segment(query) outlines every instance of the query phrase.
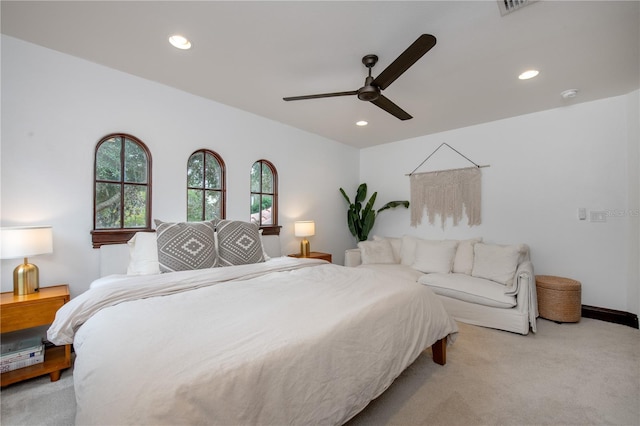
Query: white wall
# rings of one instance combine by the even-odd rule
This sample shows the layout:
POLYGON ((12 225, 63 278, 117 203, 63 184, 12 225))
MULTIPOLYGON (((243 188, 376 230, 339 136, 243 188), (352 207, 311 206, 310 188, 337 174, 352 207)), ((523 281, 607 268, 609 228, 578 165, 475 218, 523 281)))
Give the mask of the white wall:
MULTIPOLYGON (((429 226, 426 217, 418 228, 411 228, 409 210, 387 210, 380 215, 372 234, 395 236, 409 234, 434 239, 482 236, 486 241, 505 244, 528 243, 536 273, 571 277, 582 282, 582 304, 638 313, 638 263, 639 259, 638 206, 638 125, 638 91, 628 95, 575 105, 393 143, 362 150, 360 158, 360 180, 379 193, 376 207, 393 199, 410 199, 408 174, 444 141, 478 164, 490 164, 489 168, 482 168, 482 225, 470 228, 465 222, 454 228, 449 220, 443 231, 439 222, 429 226), (576 216, 578 207, 609 212, 606 223, 579 221, 576 216)), ((469 166, 471 164, 443 146, 418 172, 469 166)))
MULTIPOLYGON (((440 144, 445 141, 479 164, 491 164, 483 170, 483 224, 477 227, 428 225, 425 220, 419 228, 409 227, 409 210, 391 210, 381 213, 373 233, 384 235, 414 234, 428 238, 458 238, 480 235, 490 242, 530 244, 536 273, 569 276, 583 283, 583 303, 637 313, 640 303, 639 264, 640 227, 637 214, 640 192, 638 180, 640 159, 638 91, 625 96, 596 101, 374 147, 362 151, 171 88, 2 35, 1 216, 1 225, 50 224, 54 226, 54 253, 31 259, 40 267, 42 285, 68 282, 76 296, 98 275, 98 251, 91 248, 93 156, 96 141, 110 132, 128 132, 145 141, 153 156, 153 217, 165 220, 185 219, 185 173, 187 156, 198 148, 210 148, 221 154, 228 168, 228 218, 242 219, 248 216, 248 172, 255 159, 268 158, 279 170, 283 254, 298 251, 298 240, 291 234, 294 219, 316 219, 317 235, 311 238, 312 249, 333 253, 335 263, 343 263, 343 250, 356 244, 345 226, 345 203, 337 189, 342 186, 352 198, 359 181, 369 183, 370 192, 379 191, 377 207, 393 199, 409 199, 409 179, 406 175, 440 144), (614 212, 604 224, 577 220, 577 207, 614 212)), ((467 162, 443 147, 420 171, 467 166, 467 162)), ((0 274, 2 291, 10 291, 15 260, 2 260, 0 274)))
MULTIPOLYGON (((186 162, 192 152, 200 148, 210 148, 221 155, 227 167, 227 218, 249 220, 249 174, 252 163, 261 158, 269 159, 277 167, 279 180, 279 219, 282 226, 281 241, 284 254, 299 251, 299 242, 293 235, 293 221, 303 219, 316 220, 316 236, 310 238, 312 249, 332 253, 336 263, 343 263, 344 249, 353 244, 345 223, 345 203, 337 188, 355 184, 358 179, 359 150, 224 105, 3 35, 2 39, 1 226, 29 224, 51 224, 54 232, 54 254, 35 257, 30 261, 39 266, 41 286, 69 282, 73 296, 85 290, 98 275, 98 250, 91 249, 93 157, 96 143, 109 132, 127 132, 139 138, 151 149, 153 165, 153 218, 169 221, 186 220, 186 162)), ((12 290, 12 270, 20 261, 2 260, 1 291, 12 290)))

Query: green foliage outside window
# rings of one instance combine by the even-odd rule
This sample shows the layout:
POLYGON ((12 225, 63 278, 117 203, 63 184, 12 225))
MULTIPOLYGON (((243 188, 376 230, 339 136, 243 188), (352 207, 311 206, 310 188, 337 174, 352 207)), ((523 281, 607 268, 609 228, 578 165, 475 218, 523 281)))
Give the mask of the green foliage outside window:
POLYGON ((99 145, 96 154, 95 211, 95 229, 142 228, 148 227, 147 218, 148 194, 148 159, 144 148, 136 142, 125 137, 116 136, 106 140, 99 145))
POLYGON ((198 221, 218 219, 223 219, 223 176, 224 170, 220 160, 211 152, 204 150, 200 150, 191 155, 188 161, 187 170, 187 221, 198 221))
POLYGON ((264 195, 251 195, 251 214, 256 213, 262 210, 268 209, 272 206, 273 202, 272 196, 264 195))
POLYGON ((276 223, 274 219, 272 210, 275 199, 275 179, 274 172, 265 160, 261 160, 254 163, 251 169, 250 180, 251 195, 250 198, 250 207, 251 221, 259 225, 272 225, 276 223))

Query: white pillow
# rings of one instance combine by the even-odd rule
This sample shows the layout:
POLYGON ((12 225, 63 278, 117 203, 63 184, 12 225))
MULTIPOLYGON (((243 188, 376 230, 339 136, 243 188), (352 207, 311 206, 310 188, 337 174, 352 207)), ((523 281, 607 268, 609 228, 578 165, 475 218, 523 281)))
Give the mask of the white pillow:
POLYGON ((130 254, 129 263, 127 269, 127 275, 143 275, 160 274, 158 258, 157 243, 156 233, 152 232, 137 232, 127 243, 129 247, 130 254))
POLYGON ((400 252, 401 260, 401 264, 405 265, 410 266, 414 263, 415 257, 416 247, 416 243, 420 240, 419 238, 406 235, 402 237, 401 251, 400 252))
POLYGON ((391 243, 385 239, 377 241, 363 241, 358 243, 359 250, 360 248, 362 264, 393 264, 397 263, 393 253, 391 243))
POLYGON ((373 240, 375 241, 386 240, 390 242, 393 253, 395 259, 395 263, 400 263, 401 257, 402 238, 385 237, 374 235, 373 240))
MULTIPOLYGON (((271 259, 269 255, 267 253, 264 246, 263 235, 263 229, 259 229, 260 241, 262 248, 264 260, 267 261, 271 259)), ((215 238, 216 246, 216 251, 217 249, 217 234, 216 232, 215 238)))
POLYGON ((480 243, 476 243, 474 247, 474 256, 472 276, 491 280, 507 286, 512 285, 520 257, 526 250, 526 246, 522 245, 514 245, 506 246, 480 243))
POLYGON ((425 273, 450 273, 452 269, 458 243, 458 241, 450 240, 440 241, 420 240, 416 242, 415 258, 411 267, 425 273))
POLYGON ((454 260, 452 272, 457 273, 461 273, 471 275, 473 267, 474 253, 474 247, 477 242, 482 242, 482 237, 459 241, 456 253, 454 260))

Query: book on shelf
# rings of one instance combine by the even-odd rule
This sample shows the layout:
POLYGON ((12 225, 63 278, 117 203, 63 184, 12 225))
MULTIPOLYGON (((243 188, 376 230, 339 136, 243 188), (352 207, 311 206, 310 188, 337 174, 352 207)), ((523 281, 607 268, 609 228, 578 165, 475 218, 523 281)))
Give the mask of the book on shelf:
POLYGON ((36 329, 21 330, 2 334, 2 341, 0 344, 0 372, 3 373, 21 368, 44 362, 46 352, 41 330, 36 329))
POLYGON ((0 372, 3 373, 32 365, 44 362, 45 348, 41 336, 25 336, 17 335, 4 340, 0 346, 0 372))
POLYGON ((44 362, 44 350, 40 355, 32 357, 0 365, 0 373, 4 373, 44 362))
POLYGON ((21 355, 36 351, 43 348, 43 341, 41 336, 31 336, 26 338, 6 340, 0 345, 0 359, 21 355))
POLYGON ((44 354, 45 348, 44 344, 42 344, 38 347, 37 347, 16 353, 12 353, 0 356, 0 365, 4 365, 10 363, 27 359, 36 357, 44 354))

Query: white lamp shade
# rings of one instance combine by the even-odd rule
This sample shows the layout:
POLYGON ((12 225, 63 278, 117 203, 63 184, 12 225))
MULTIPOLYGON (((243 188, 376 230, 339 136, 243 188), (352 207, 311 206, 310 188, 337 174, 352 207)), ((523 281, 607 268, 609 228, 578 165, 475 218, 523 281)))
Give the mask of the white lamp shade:
POLYGON ((296 221, 294 224, 294 232, 296 237, 304 237, 311 236, 315 235, 315 225, 314 221, 296 221))
POLYGON ((53 253, 52 232, 52 226, 33 226, 31 227, 18 227, 4 228, 0 229, 0 258, 5 259, 23 258, 43 254, 53 253))

